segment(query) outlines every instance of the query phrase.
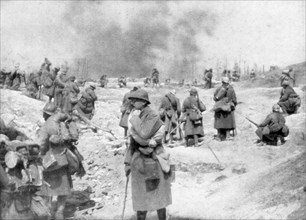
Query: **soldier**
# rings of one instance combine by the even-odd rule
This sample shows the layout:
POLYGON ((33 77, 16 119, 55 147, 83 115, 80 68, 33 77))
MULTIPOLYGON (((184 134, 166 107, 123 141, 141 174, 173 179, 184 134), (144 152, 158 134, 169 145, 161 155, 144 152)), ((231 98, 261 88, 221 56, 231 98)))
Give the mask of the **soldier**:
POLYGON ((107 75, 102 75, 100 79, 100 85, 103 89, 104 88, 107 86, 107 80, 108 82, 107 77, 107 75))
POLYGON ((25 73, 20 70, 20 65, 19 63, 15 64, 15 66, 14 70, 13 70, 8 78, 7 84, 8 88, 14 90, 18 90, 21 84, 22 80, 22 78, 25 78, 24 74, 25 73))
POLYGON ((91 120, 94 114, 95 106, 95 102, 97 99, 97 97, 94 91, 96 88, 96 86, 92 84, 90 86, 86 88, 78 102, 76 106, 75 107, 78 112, 82 115, 91 120))
POLYGON ((205 88, 209 89, 212 88, 212 75, 213 77, 212 69, 208 69, 210 70, 205 70, 204 75, 204 79, 205 83, 204 88, 205 88))
POLYGON ((250 73, 250 79, 254 80, 256 78, 256 74, 253 68, 250 73))
POLYGON ((277 103, 282 109, 283 113, 287 115, 296 114, 299 107, 300 107, 301 103, 300 97, 297 95, 293 88, 289 85, 289 81, 288 80, 284 80, 282 84, 282 86, 281 95, 278 103, 277 103))
POLYGON ((27 88, 27 95, 32 98, 39 99, 39 91, 41 84, 41 72, 36 72, 38 73, 32 73, 30 74, 28 83, 27 88))
POLYGON ((153 88, 155 84, 156 86, 156 88, 159 83, 159 73, 157 69, 155 68, 154 68, 152 73, 151 76, 152 86, 153 88))
POLYGON ((11 72, 6 69, 8 68, 3 68, 2 70, 1 68, 0 77, 0 85, 4 87, 5 85, 5 83, 7 79, 11 73, 11 72))
POLYGON ((144 79, 144 86, 147 87, 151 84, 151 78, 147 77, 144 79))
POLYGON ((65 85, 64 89, 63 90, 63 98, 62 111, 66 113, 71 114, 74 106, 78 103, 78 93, 80 92, 79 88, 75 82, 76 77, 74 76, 70 76, 68 81, 65 85))
POLYGON ((231 140, 230 131, 235 129, 236 127, 234 114, 235 106, 237 105, 237 101, 236 96, 234 89, 229 83, 229 78, 227 77, 223 77, 222 80, 222 85, 218 88, 216 90, 213 97, 215 102, 216 102, 214 107, 215 115, 214 114, 215 121, 214 126, 218 133, 217 134, 217 140, 223 141, 224 140, 231 140))
POLYGON ((41 189, 41 195, 46 196, 49 200, 49 206, 51 210, 52 217, 56 220, 64 220, 64 210, 67 196, 71 194, 72 182, 71 174, 69 169, 70 169, 67 157, 68 147, 67 142, 70 137, 63 135, 68 132, 65 130, 62 122, 69 120, 69 115, 59 112, 56 113, 56 106, 49 101, 43 109, 43 116, 46 122, 45 123, 40 130, 39 137, 41 149, 40 153, 43 159, 43 165, 44 169, 43 174, 44 183, 41 189))
POLYGON ((139 89, 129 96, 129 97, 136 111, 132 113, 129 123, 131 124, 130 133, 130 143, 126 154, 125 163, 125 170, 127 178, 131 172, 132 184, 132 196, 133 208, 137 213, 137 220, 145 220, 147 212, 157 210, 157 213, 159 220, 166 220, 166 207, 172 203, 171 192, 171 184, 169 160, 169 155, 164 150, 162 145, 163 129, 163 124, 158 114, 149 107, 150 102, 149 99, 148 94, 145 90, 139 89), (137 111, 139 114, 135 114, 137 111))
POLYGON ((179 125, 178 120, 180 118, 181 112, 181 108, 179 99, 175 96, 176 92, 175 90, 172 90, 162 98, 161 103, 159 109, 161 117, 165 124, 165 128, 164 141, 166 144, 166 137, 168 133, 170 137, 170 143, 173 143, 173 137, 176 133, 176 129, 179 125))
POLYGON ((47 77, 47 76, 50 72, 51 67, 52 63, 47 59, 49 58, 45 58, 44 61, 41 66, 40 71, 42 73, 41 76, 42 80, 41 78, 42 83, 44 83, 47 77))
POLYGON ((204 135, 203 122, 202 118, 202 114, 206 109, 206 107, 203 102, 199 99, 197 90, 195 88, 191 88, 189 92, 190 92, 190 96, 185 99, 183 103, 182 109, 183 115, 181 121, 184 122, 184 136, 186 144, 186 146, 190 146, 190 139, 194 141, 194 146, 198 148, 198 141, 199 137, 203 137, 204 135))
POLYGON ((62 69, 62 70, 61 74, 56 76, 54 83, 55 87, 54 94, 54 100, 55 104, 58 108, 62 108, 63 98, 63 90, 67 81, 68 81, 68 78, 66 69, 62 69))
POLYGON ((128 86, 127 85, 127 80, 125 76, 120 76, 122 77, 118 78, 118 84, 120 88, 128 86))
POLYGON ((291 67, 290 69, 284 70, 283 69, 282 74, 280 78, 280 83, 282 87, 283 82, 286 81, 290 81, 291 79, 293 87, 295 86, 295 74, 293 74, 293 70, 291 67))
POLYGON ((257 145, 262 146, 266 144, 277 145, 284 144, 285 142, 284 136, 285 137, 287 137, 289 133, 289 129, 285 124, 285 119, 281 113, 280 112, 280 107, 278 104, 274 104, 272 108, 272 113, 270 113, 262 123, 258 125, 258 130, 257 128, 256 133, 260 139, 259 142, 261 142, 257 145))
POLYGON ((121 114, 122 112, 121 118, 119 123, 119 127, 120 126, 124 128, 124 137, 127 137, 128 123, 128 118, 133 108, 133 106, 130 99, 129 98, 130 95, 137 90, 138 90, 138 87, 134 87, 132 90, 125 94, 122 102, 121 109, 121 114))
POLYGON ((43 92, 45 95, 49 97, 49 102, 51 102, 53 97, 54 97, 55 93, 55 86, 56 88, 55 82, 57 75, 60 70, 60 68, 59 67, 55 67, 55 68, 50 71, 52 72, 48 72, 45 79, 43 83, 44 89, 43 87, 43 92))

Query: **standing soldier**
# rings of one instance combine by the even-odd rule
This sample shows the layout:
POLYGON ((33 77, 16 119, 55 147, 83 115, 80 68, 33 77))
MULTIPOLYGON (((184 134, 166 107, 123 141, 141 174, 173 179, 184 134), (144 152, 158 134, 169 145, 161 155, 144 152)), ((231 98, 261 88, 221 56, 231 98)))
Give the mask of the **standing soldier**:
POLYGON ((258 125, 258 130, 257 128, 256 133, 260 139, 261 142, 258 144, 262 146, 266 144, 277 145, 284 144, 285 142, 284 136, 285 137, 287 137, 289 133, 289 129, 285 124, 285 119, 281 113, 280 112, 280 106, 276 104, 272 106, 272 113, 270 113, 262 123, 258 125))
POLYGON ((78 94, 80 91, 78 86, 76 82, 75 81, 76 77, 74 76, 70 76, 68 81, 65 85, 64 89, 63 90, 63 98, 62 111, 69 114, 72 113, 73 108, 78 102, 78 94))
POLYGON ((159 83, 159 71, 155 68, 154 68, 152 73, 151 75, 152 81, 151 79, 152 83, 152 87, 154 87, 154 83, 156 86, 156 88, 159 83))
POLYGON ((29 81, 27 86, 27 90, 28 96, 30 96, 32 98, 39 99, 39 91, 41 84, 41 72, 36 72, 38 73, 31 73, 29 77, 29 81))
POLYGON ((76 106, 77 111, 82 115, 91 120, 94 114, 95 106, 95 102, 97 99, 97 97, 94 91, 96 88, 96 86, 94 85, 90 85, 90 86, 86 88, 78 102, 78 103, 76 106))
POLYGON ((212 88, 212 75, 213 77, 212 69, 208 69, 210 70, 205 70, 204 75, 204 79, 205 83, 204 88, 205 88, 209 89, 212 88))
POLYGON ((56 67, 55 68, 50 71, 52 72, 48 72, 45 79, 43 83, 44 88, 43 89, 43 93, 47 96, 49 97, 49 102, 51 102, 53 97, 54 97, 55 89, 55 80, 60 69, 61 68, 56 67))
POLYGON ((41 148, 41 152, 40 153, 43 159, 43 165, 44 169, 43 174, 44 184, 42 185, 41 192, 42 195, 47 197, 48 199, 51 210, 52 217, 56 220, 64 220, 64 210, 67 196, 71 194, 72 180, 69 169, 69 165, 67 157, 68 146, 66 141, 68 141, 64 134, 65 133, 61 122, 66 121, 69 117, 67 114, 59 112, 55 113, 56 107, 52 102, 48 102, 43 110, 43 116, 46 122, 42 127, 39 133, 40 144, 41 148))
POLYGON ((16 65, 15 63, 15 67, 14 70, 13 70, 8 78, 7 85, 9 89, 18 90, 21 84, 22 80, 22 78, 25 78, 25 74, 20 70, 20 65, 18 62, 16 65))
POLYGON ((256 74, 253 68, 250 73, 250 79, 254 80, 256 78, 256 74))
POLYGON ((175 96, 176 92, 175 90, 172 90, 162 98, 159 110, 161 114, 161 118, 164 122, 165 124, 165 128, 164 141, 166 144, 166 137, 168 133, 170 137, 170 143, 173 143, 173 134, 174 136, 179 125, 178 120, 180 118, 181 112, 180 102, 178 98, 175 96))
POLYGON ((229 78, 227 77, 223 77, 222 80, 222 85, 218 88, 216 90, 214 94, 214 100, 216 103, 214 107, 215 115, 214 114, 215 120, 214 126, 218 133, 217 136, 217 140, 229 140, 231 139, 230 135, 230 131, 235 129, 236 127, 235 119, 234 114, 235 106, 237 105, 237 101, 236 96, 234 89, 229 83, 229 78))
POLYGON ((54 101, 57 108, 62 108, 63 98, 63 90, 68 79, 67 72, 67 70, 66 69, 62 69, 62 72, 58 75, 56 77, 54 83, 55 87, 54 94, 54 101))
POLYGON ((198 138, 204 136, 204 130, 203 126, 202 113, 206 110, 206 106, 204 104, 199 98, 197 90, 195 88, 191 88, 189 92, 190 92, 190 96, 185 99, 183 103, 182 109, 183 115, 182 121, 185 122, 184 125, 184 137, 186 142, 186 146, 190 146, 189 141, 191 139, 193 139, 195 148, 196 147, 198 147, 198 138))
POLYGON ((120 126, 124 128, 124 137, 127 137, 128 123, 128 118, 133 108, 133 106, 130 99, 129 98, 131 94, 137 90, 138 90, 138 87, 134 87, 131 91, 127 92, 124 96, 121 107, 121 114, 122 112, 121 118, 119 123, 119 127, 120 126))
POLYGON ((289 114, 287 115, 296 114, 297 112, 297 111, 301 104, 301 102, 300 98, 296 93, 293 88, 289 85, 289 81, 288 80, 284 80, 282 84, 282 86, 281 95, 278 103, 277 104, 281 107, 284 114, 289 114))
POLYGON ((145 90, 139 89, 129 96, 129 97, 136 111, 133 112, 129 122, 131 124, 130 135, 130 144, 126 154, 125 163, 125 170, 127 178, 131 172, 132 184, 132 196, 133 208, 137 213, 137 220, 145 220, 147 212, 157 210, 157 213, 159 220, 166 220, 166 207, 172 203, 171 190, 171 184, 169 160, 169 155, 164 150, 162 145, 163 129, 163 124, 158 114, 149 107, 150 102, 149 99, 148 94, 145 90), (140 112, 138 116, 136 112, 140 112))

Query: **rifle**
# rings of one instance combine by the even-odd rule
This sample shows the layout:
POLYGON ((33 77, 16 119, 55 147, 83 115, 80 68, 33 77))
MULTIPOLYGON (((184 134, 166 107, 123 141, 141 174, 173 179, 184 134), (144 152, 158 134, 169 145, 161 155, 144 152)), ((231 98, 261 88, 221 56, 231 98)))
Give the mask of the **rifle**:
POLYGON ((249 119, 249 118, 244 116, 249 122, 253 124, 257 127, 259 127, 259 125, 253 121, 249 119))
POLYGON ((80 115, 78 112, 75 111, 71 114, 75 116, 76 116, 81 120, 85 122, 87 124, 93 127, 95 129, 93 130, 98 130, 98 129, 111 134, 115 139, 118 139, 113 132, 113 131, 107 128, 103 128, 96 125, 84 116, 80 115))

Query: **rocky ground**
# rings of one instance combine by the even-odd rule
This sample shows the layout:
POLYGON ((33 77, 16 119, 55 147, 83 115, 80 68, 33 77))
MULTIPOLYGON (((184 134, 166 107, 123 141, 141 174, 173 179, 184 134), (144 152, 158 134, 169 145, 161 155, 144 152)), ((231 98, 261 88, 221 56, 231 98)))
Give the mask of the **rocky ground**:
MULTIPOLYGON (((305 218, 306 181, 305 148, 306 140, 305 121, 306 117, 305 104, 305 91, 300 87, 294 88, 302 98, 303 102, 298 114, 286 117, 287 123, 290 129, 290 133, 285 144, 281 146, 256 146, 255 126, 250 123, 245 119, 245 115, 259 124, 271 110, 272 105, 278 101, 280 91, 280 87, 272 88, 246 88, 245 83, 233 83, 239 103, 236 110, 237 135, 233 141, 219 142, 212 139, 216 132, 213 127, 213 102, 212 98, 214 89, 207 90, 199 89, 199 96, 208 109, 204 114, 204 124, 205 136, 203 144, 197 148, 190 147, 186 148, 180 143, 166 148, 171 155, 171 162, 176 165, 175 180, 172 184, 172 190, 173 204, 168 207, 168 219, 300 219, 305 218), (216 154, 225 169, 221 170, 220 165, 214 156, 211 150, 216 154)), ((133 86, 142 83, 138 82, 129 83, 129 88, 118 89, 115 85, 110 85, 107 89, 98 87, 96 91, 99 98, 96 104, 96 113, 92 121, 97 125, 107 127, 113 130, 118 138, 116 141, 111 135, 101 131, 94 133, 84 125, 80 124, 82 134, 79 141, 78 148, 85 158, 84 165, 87 173, 82 179, 74 177, 75 198, 71 198, 67 213, 76 219, 121 219, 126 179, 124 173, 123 159, 126 147, 123 138, 123 129, 118 126, 120 115, 119 109, 124 94, 133 86), (83 206, 75 207, 74 203, 77 199, 87 201, 83 206)), ((42 111, 45 102, 32 99, 25 96, 20 92, 1 89, 1 115, 10 120, 14 118, 14 124, 31 138, 36 140, 36 132, 43 120, 42 111)), ((174 86, 154 89, 147 88, 153 108, 157 109, 160 98, 172 88, 177 88, 177 95, 181 101, 188 96, 188 88, 180 88, 174 86)), ((125 219, 135 219, 135 214, 132 209, 131 192, 129 187, 125 215, 125 219)), ((157 219, 156 212, 148 213, 148 220, 157 219)))

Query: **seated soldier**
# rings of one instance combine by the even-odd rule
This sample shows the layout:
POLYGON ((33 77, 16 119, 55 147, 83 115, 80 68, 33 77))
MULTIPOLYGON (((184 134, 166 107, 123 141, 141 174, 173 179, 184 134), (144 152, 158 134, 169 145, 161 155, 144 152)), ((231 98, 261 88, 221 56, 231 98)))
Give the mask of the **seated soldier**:
POLYGON ((285 124, 285 119, 281 113, 280 112, 280 107, 278 104, 274 104, 272 108, 272 113, 270 113, 262 123, 258 125, 258 130, 257 128, 256 133, 260 139, 259 141, 259 145, 262 146, 266 144, 271 145, 278 145, 286 143, 284 137, 287 137, 289 133, 289 129, 285 124))
POLYGON ((283 112, 285 115, 289 115, 297 113, 298 107, 300 107, 301 103, 300 97, 297 95, 293 88, 289 85, 289 81, 288 80, 284 80, 286 81, 283 81, 282 86, 283 88, 281 92, 281 96, 279 101, 277 104, 281 107, 283 112))

